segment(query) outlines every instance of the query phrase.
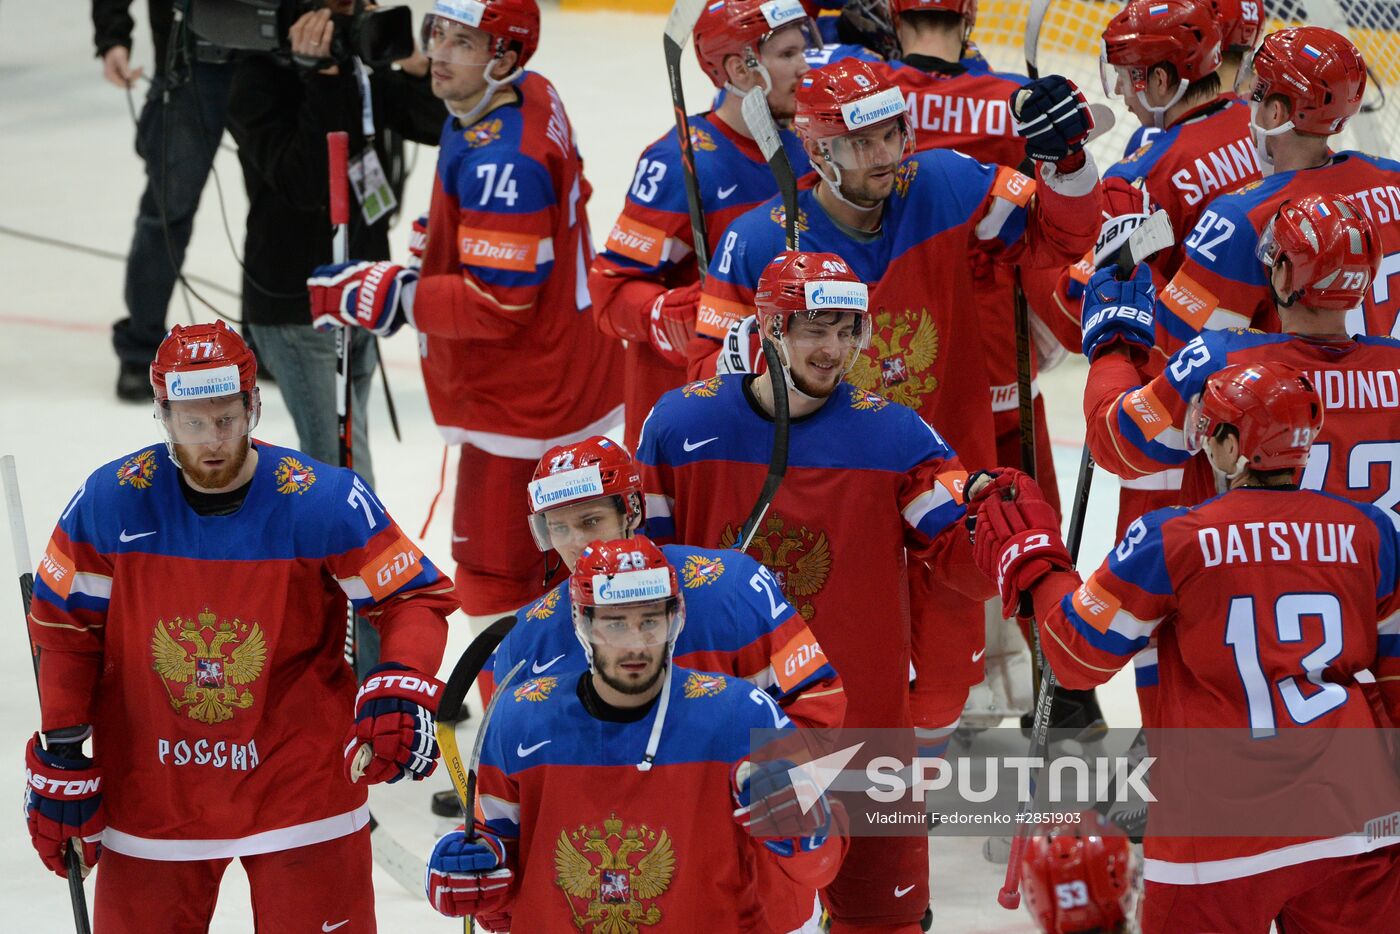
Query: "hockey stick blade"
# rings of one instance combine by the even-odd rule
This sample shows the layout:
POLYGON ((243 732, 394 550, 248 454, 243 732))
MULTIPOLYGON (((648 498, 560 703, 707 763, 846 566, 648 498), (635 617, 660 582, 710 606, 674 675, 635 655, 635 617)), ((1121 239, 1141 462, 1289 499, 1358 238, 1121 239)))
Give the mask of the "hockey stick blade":
POLYGON ((798 247, 797 225, 798 217, 796 176, 783 146, 779 132, 768 105, 766 96, 755 91, 744 96, 741 108, 743 119, 753 135, 776 181, 784 207, 785 244, 787 249, 795 251, 798 247))
POLYGON ((766 96, 755 88, 755 92, 747 93, 742 100, 741 109, 743 118, 766 160, 771 160, 782 148, 779 132, 766 100, 766 96))
POLYGON ((1120 271, 1130 273, 1132 268, 1159 252, 1175 245, 1175 237, 1168 213, 1164 210, 1160 209, 1155 212, 1131 234, 1119 257, 1120 271), (1122 267, 1125 258, 1131 264, 1126 270, 1122 267))
POLYGON ((1116 124, 1116 117, 1112 109, 1102 103, 1094 102, 1089 102, 1087 106, 1094 124, 1085 140, 1085 144, 1093 142, 1111 131, 1116 124))
POLYGON ((411 895, 421 896, 426 872, 426 863, 399 843, 371 814, 369 825, 371 845, 374 864, 381 868, 411 895))
POLYGON ((1023 42, 1024 57, 1027 65, 1027 73, 1030 78, 1038 78, 1038 68, 1037 57, 1038 41, 1043 22, 1051 4, 1052 0, 1034 0, 1029 10, 1023 42))
POLYGON ((676 0, 669 14, 664 27, 664 36, 679 49, 683 49, 689 39, 698 18, 704 7, 705 0, 676 0))

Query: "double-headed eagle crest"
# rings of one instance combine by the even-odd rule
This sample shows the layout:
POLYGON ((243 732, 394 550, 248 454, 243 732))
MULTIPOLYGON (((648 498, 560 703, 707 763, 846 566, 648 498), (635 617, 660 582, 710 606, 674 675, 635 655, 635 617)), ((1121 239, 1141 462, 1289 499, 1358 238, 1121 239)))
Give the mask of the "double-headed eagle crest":
POLYGON ((881 309, 874 316, 869 352, 858 357, 848 378, 854 386, 917 410, 921 407, 922 398, 938 388, 938 379, 929 372, 938 355, 940 341, 937 327, 927 309, 897 314, 887 309, 881 309))
POLYGON ((614 813, 603 822, 602 829, 580 825, 575 831, 561 830, 555 849, 556 884, 565 892, 576 929, 589 934, 632 934, 662 921, 662 911, 650 902, 662 896, 671 884, 677 861, 667 830, 653 831, 645 825, 626 828, 614 813))
POLYGON ((246 709, 254 703, 252 692, 238 687, 253 682, 260 676, 267 657, 266 641, 257 622, 250 625, 237 619, 220 621, 207 607, 192 620, 174 616, 169 623, 158 619, 151 643, 154 670, 161 678, 173 710, 184 709, 189 718, 211 725, 232 719, 235 709, 246 709), (171 689, 171 682, 184 687, 178 695, 171 689), (226 658, 224 653, 226 645, 232 647, 226 658), (205 630, 213 632, 206 642, 205 630))
MULTIPOLYGON (((804 620, 812 619, 815 609, 810 599, 820 591, 829 577, 832 561, 829 542, 825 532, 802 526, 789 527, 783 516, 771 511, 751 541, 748 553, 771 571, 784 595, 792 602, 804 620)), ((738 530, 727 523, 719 539, 722 548, 732 547, 737 540, 738 530)))

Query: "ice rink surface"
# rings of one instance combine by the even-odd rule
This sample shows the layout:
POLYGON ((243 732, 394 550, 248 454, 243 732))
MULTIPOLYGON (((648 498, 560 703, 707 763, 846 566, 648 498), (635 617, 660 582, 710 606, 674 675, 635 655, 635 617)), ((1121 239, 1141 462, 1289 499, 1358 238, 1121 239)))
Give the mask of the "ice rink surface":
MULTIPOLYGON (((7 0, 0 8, 0 452, 17 456, 32 555, 39 554, 64 503, 93 468, 159 438, 148 407, 123 405, 113 395, 116 367, 108 328, 122 313, 123 262, 144 177, 132 145, 134 127, 123 92, 104 82, 93 52, 87 5, 71 0, 7 0), (116 255, 110 258, 36 240, 47 237, 116 255)), ((571 114, 594 193, 589 207, 595 242, 600 244, 619 210, 639 152, 671 124, 670 105, 661 52, 661 16, 568 13, 547 7, 539 52, 530 65, 555 82, 571 114)), ((0 592, 0 741, 0 795, 8 781, 12 805, 0 827, 0 931, 72 931, 66 885, 42 868, 30 847, 20 810, 23 745, 39 720, 17 589, 7 583, 0 592)), ((443 447, 429 417, 412 334, 405 332, 382 345, 403 429, 402 444, 392 439, 381 391, 375 389, 371 420, 378 493, 405 529, 417 533, 437 486, 443 447)), ((1002 910, 994 900, 1004 870, 983 860, 981 837, 935 841, 931 867, 936 931, 988 933, 1033 930, 1027 915, 1002 910)), ((237 317, 238 266, 224 232, 213 180, 205 191, 184 271, 209 283, 195 287, 224 313, 237 317)), ((1085 369, 1074 360, 1040 379, 1049 402, 1063 502, 1070 500, 1083 432, 1080 402, 1085 369)), ((450 785, 441 770, 421 786, 376 788, 370 799, 381 819, 404 844, 425 856, 439 828, 427 811, 428 793, 450 785)), ((377 918, 383 932, 461 930, 376 869, 377 918)), ((1095 567, 1109 549, 1116 508, 1116 481, 1098 472, 1080 564, 1095 567)), ((228 227, 241 254, 245 205, 237 156, 227 135, 217 165, 228 227)), ((243 932, 252 930, 245 877, 235 864, 226 875, 212 931, 243 932)), ((435 150, 421 147, 392 243, 403 256, 409 219, 427 208, 435 150)), ((1130 676, 1120 675, 1099 693, 1111 726, 1130 726, 1139 722, 1130 676)), ((296 436, 276 386, 267 386, 258 437, 295 447, 296 436)), ((451 567, 445 504, 422 543, 443 568, 451 567)), ((152 56, 143 3, 131 4, 137 23, 134 62, 150 68, 152 56)), ((687 50, 689 109, 703 110, 709 88, 687 50)), ((444 671, 470 639, 464 624, 453 626, 444 671)), ((0 577, 13 579, 8 535, 0 549, 0 577)), ((191 313, 177 294, 168 322, 189 322, 191 313)), ((191 298, 193 320, 209 321, 213 315, 191 298)), ((1011 68, 1016 58, 985 49, 996 62, 1011 68)), ((470 748, 471 721, 463 727, 463 748, 470 748)), ((159 930, 160 905, 152 904, 153 930, 159 930)), ((685 930, 707 931, 703 917, 685 930)), ((145 82, 133 94, 139 111, 145 82)))

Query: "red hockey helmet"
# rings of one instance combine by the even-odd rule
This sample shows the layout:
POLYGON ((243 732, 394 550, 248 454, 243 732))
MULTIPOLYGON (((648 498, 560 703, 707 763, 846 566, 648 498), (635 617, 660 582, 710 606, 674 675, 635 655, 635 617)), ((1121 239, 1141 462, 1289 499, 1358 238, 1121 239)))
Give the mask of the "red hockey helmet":
POLYGON ((625 447, 602 436, 592 436, 582 441, 550 448, 541 459, 528 486, 531 531, 540 550, 547 552, 553 548, 546 514, 554 508, 604 497, 615 497, 627 528, 635 528, 644 516, 642 484, 638 467, 625 447))
POLYGON ((977 13, 977 0, 888 0, 889 15, 892 21, 900 15, 908 13, 926 12, 935 13, 940 12, 961 14, 966 21, 966 29, 971 30, 975 24, 977 13))
POLYGON ((1188 409, 1184 438, 1189 451, 1199 451, 1223 424, 1233 426, 1238 433, 1243 466, 1262 471, 1304 468, 1310 448, 1323 423, 1323 402, 1306 374, 1279 361, 1230 365, 1210 376, 1200 396, 1188 409))
POLYGON ((1225 50, 1251 51, 1257 46, 1264 27, 1264 0, 1214 0, 1223 31, 1222 45, 1225 50))
MULTIPOLYGON (((437 29, 439 19, 458 23, 482 30, 494 38, 491 51, 492 58, 502 56, 513 42, 520 46, 516 66, 522 69, 537 50, 540 33, 540 12, 536 0, 436 0, 430 12, 425 16, 421 32, 423 51, 431 58, 451 54, 451 50, 443 48, 442 39, 437 29)), ((485 62, 463 62, 459 64, 488 64, 485 62)))
POLYGON ((820 45, 818 28, 800 0, 717 0, 703 9, 693 29, 693 40, 699 65, 716 87, 724 87, 728 79, 722 62, 730 55, 744 56, 749 51, 756 57, 763 43, 779 30, 791 26, 797 26, 805 31, 808 45, 820 45))
POLYGON ((603 644, 619 647, 673 644, 684 622, 683 597, 676 572, 659 547, 644 535, 626 539, 592 542, 582 553, 570 579, 569 591, 576 634, 591 658, 592 645, 603 644), (600 608, 654 603, 664 604, 664 617, 643 620, 634 625, 611 622, 595 627, 594 618, 600 608))
POLYGON ((211 398, 241 393, 248 394, 250 402, 256 387, 257 360, 246 343, 221 320, 211 324, 175 325, 161 342, 150 368, 150 378, 156 402, 161 406, 169 402, 211 398))
POLYGON ((1050 934, 1072 934, 1091 930, 1113 931, 1129 917, 1132 894, 1132 856, 1127 835, 1092 809, 1080 813, 1078 822, 1064 821, 1050 826, 1046 832, 1031 837, 1023 854, 1021 891, 1040 931, 1050 934))
POLYGON ((1102 73, 1105 93, 1111 97, 1117 92, 1119 69, 1123 69, 1132 90, 1141 93, 1145 88, 1150 68, 1167 63, 1174 67, 1182 83, 1177 99, 1183 94, 1187 83, 1197 81, 1216 71, 1220 67, 1223 30, 1211 0, 1132 0, 1108 22, 1103 34, 1102 73))
POLYGON ((1236 88, 1248 88, 1253 81, 1252 101, 1262 102, 1275 95, 1284 97, 1291 104, 1290 120, 1281 128, 1269 131, 1271 135, 1284 129, 1325 136, 1341 132, 1350 118, 1359 111, 1367 82, 1366 67, 1360 51, 1345 37, 1331 30, 1315 26, 1302 26, 1281 30, 1268 35, 1239 76, 1236 88))
POLYGON ((812 71, 803 77, 796 93, 796 111, 793 122, 794 129, 805 138, 817 140, 833 139, 890 119, 907 118, 903 93, 893 83, 873 70, 868 63, 857 59, 845 59, 812 71))
POLYGON ((863 348, 869 329, 866 323, 869 313, 868 288, 841 257, 836 254, 794 251, 779 253, 762 271, 754 296, 757 317, 762 332, 777 340, 784 338, 788 317, 805 311, 810 318, 829 311, 856 312, 861 323, 858 328, 862 341, 856 352, 863 348))
POLYGON ((1346 196, 1334 194, 1311 194, 1282 204, 1261 235, 1257 248, 1258 258, 1272 270, 1280 259, 1287 261, 1286 306, 1298 301, 1308 308, 1346 312, 1362 304, 1378 271, 1382 256, 1379 236, 1371 220, 1346 196))

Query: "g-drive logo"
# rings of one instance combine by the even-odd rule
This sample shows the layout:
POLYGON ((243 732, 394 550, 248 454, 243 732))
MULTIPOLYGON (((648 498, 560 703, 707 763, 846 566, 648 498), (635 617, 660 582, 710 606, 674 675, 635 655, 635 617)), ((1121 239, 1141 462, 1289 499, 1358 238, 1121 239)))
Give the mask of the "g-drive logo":
POLYGON ((167 395, 170 400, 186 400, 238 394, 240 386, 237 365, 226 365, 214 368, 176 372, 167 379, 167 395))
POLYGON ((475 27, 479 27, 485 10, 484 4, 473 0, 437 0, 432 10, 432 15, 436 15, 475 27))
POLYGON ((622 572, 612 576, 597 573, 593 577, 594 596, 599 604, 608 605, 661 599, 671 596, 670 575, 667 568, 655 568, 639 571, 622 572))
POLYGON ((772 2, 762 4, 760 8, 770 29, 775 29, 784 24, 806 18, 807 15, 799 0, 772 0, 772 2))
POLYGON ((850 309, 864 312, 868 310, 868 288, 864 283, 852 282, 809 282, 804 283, 805 297, 807 308, 811 310, 839 309, 850 309))
POLYGON ((576 500, 601 496, 604 490, 599 468, 596 464, 545 477, 529 483, 528 490, 532 506, 536 512, 549 507, 576 500))
POLYGON ((903 113, 905 109, 905 101, 899 90, 891 87, 877 94, 843 105, 841 109, 844 122, 848 129, 855 130, 880 122, 903 113))

